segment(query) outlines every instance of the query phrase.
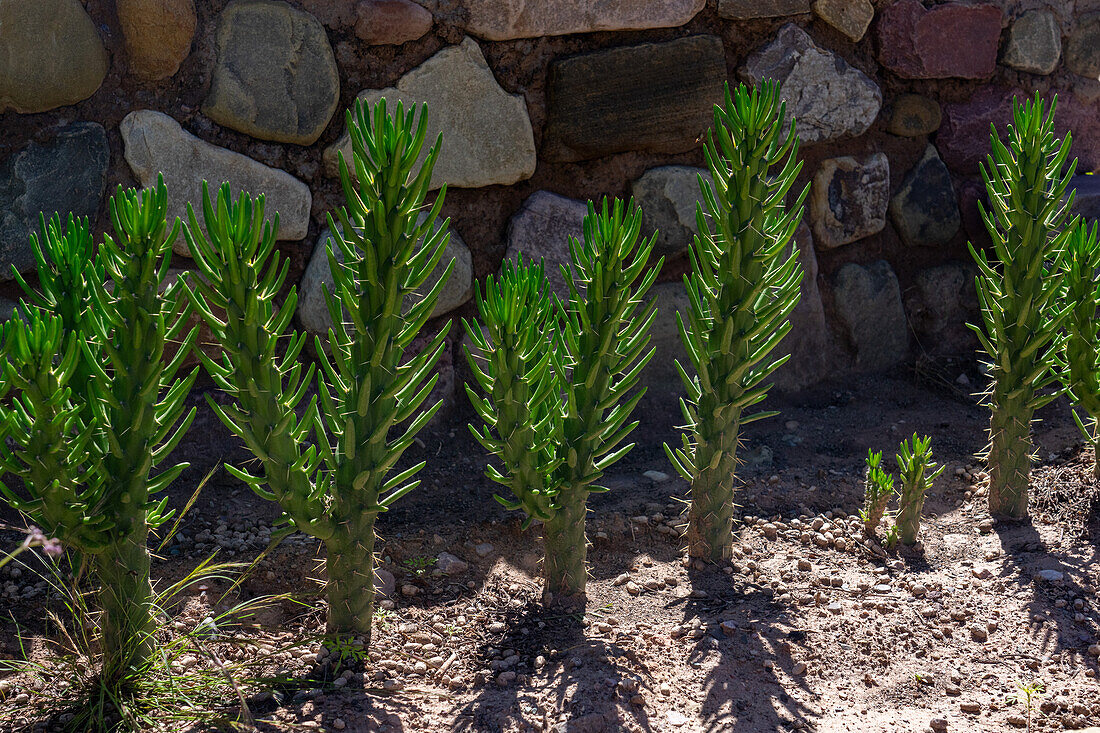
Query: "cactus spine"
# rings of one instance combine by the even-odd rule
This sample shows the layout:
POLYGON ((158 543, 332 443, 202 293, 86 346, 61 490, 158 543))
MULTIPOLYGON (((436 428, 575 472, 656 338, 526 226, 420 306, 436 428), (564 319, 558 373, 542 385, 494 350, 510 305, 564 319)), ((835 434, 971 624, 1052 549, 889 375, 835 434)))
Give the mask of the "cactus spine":
POLYGON ((1064 228, 1073 199, 1062 200, 1076 167, 1075 159, 1062 174, 1070 151, 1070 135, 1063 140, 1054 138, 1053 123, 1056 101, 1047 108, 1037 94, 1033 101, 1014 105, 1014 121, 1008 127, 1009 145, 1002 144, 994 127, 991 136, 992 153, 981 167, 991 206, 980 210, 993 243, 995 261, 969 245, 980 272, 976 282, 984 328, 971 324, 987 356, 992 382, 986 396, 991 413, 987 462, 989 477, 989 508, 992 515, 1020 518, 1028 515, 1028 492, 1032 447, 1030 429, 1034 412, 1058 395, 1043 391, 1055 382, 1056 337, 1069 311, 1059 302, 1061 289, 1056 265, 1071 230, 1064 228))
POLYGON ((724 105, 715 107, 714 128, 708 132, 705 154, 714 186, 700 182, 709 219, 699 205, 696 215, 700 233, 690 251, 692 272, 684 281, 691 303, 687 321, 676 316, 691 365, 677 364, 688 395, 681 403, 688 430, 680 450, 664 446, 672 463, 692 487, 687 535, 690 556, 716 562, 730 558, 737 454, 741 426, 776 413, 762 412, 745 415, 745 411, 763 400, 770 386, 764 381, 786 358, 768 359, 790 328, 788 317, 799 301, 802 275, 796 246, 789 255, 786 249, 800 221, 806 188, 793 207, 786 207, 785 199, 802 165, 797 159, 798 141, 792 120, 788 133, 783 133, 785 110, 777 84, 766 80, 760 89, 750 90, 741 84, 732 95, 727 85, 724 105), (783 166, 777 175, 768 173, 776 165, 783 166), (696 374, 689 377, 688 365, 696 374))

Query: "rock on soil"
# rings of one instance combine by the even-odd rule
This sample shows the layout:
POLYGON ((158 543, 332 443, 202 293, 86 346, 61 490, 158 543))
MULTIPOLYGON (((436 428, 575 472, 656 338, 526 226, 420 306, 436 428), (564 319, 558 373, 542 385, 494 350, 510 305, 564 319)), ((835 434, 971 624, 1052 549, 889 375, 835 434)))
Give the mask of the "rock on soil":
POLYGON ((899 234, 906 245, 911 247, 944 245, 955 236, 961 225, 961 217, 950 174, 934 146, 928 145, 922 158, 906 175, 900 189, 890 202, 890 214, 899 234))
MULTIPOLYGON (((147 188, 156 184, 158 174, 162 173, 168 192, 168 215, 186 220, 186 203, 193 202, 201 225, 202 181, 209 181, 211 196, 223 182, 229 182, 234 195, 244 191, 256 196, 263 194, 266 199, 265 216, 270 220, 278 211, 280 220, 279 240, 301 240, 307 235, 312 199, 308 186, 284 171, 268 167, 248 157, 205 142, 187 132, 170 116, 151 110, 138 110, 127 115, 120 124, 127 163, 142 186, 147 188)), ((173 245, 175 253, 187 256, 188 252, 184 237, 180 235, 173 245)))
POLYGON ((523 255, 525 262, 544 262, 545 274, 552 290, 564 299, 568 297, 569 292, 560 270, 561 265, 570 265, 571 259, 568 243, 569 237, 583 239, 583 220, 587 213, 587 204, 545 191, 537 191, 526 200, 520 210, 512 217, 507 230, 507 249, 505 258, 514 262, 519 254, 523 255))
POLYGON ((95 217, 99 210, 105 189, 110 153, 106 132, 102 126, 93 122, 75 122, 61 128, 52 140, 43 145, 32 142, 0 164, 0 281, 11 280, 13 266, 22 272, 34 269, 35 260, 29 240, 31 233, 38 231, 40 211, 49 218, 56 211, 66 220, 70 212, 77 217, 95 217))
POLYGON ((147 80, 160 80, 174 75, 183 61, 189 55, 197 23, 197 16, 193 0, 117 0, 117 11, 120 25, 125 39, 131 72, 139 78, 147 80))
MULTIPOLYGON (((405 75, 392 88, 363 90, 358 97, 371 106, 384 96, 391 108, 400 100, 407 106, 427 104, 429 109, 426 140, 420 160, 421 164, 438 136, 443 135, 442 149, 436 161, 431 186, 435 189, 447 184, 453 187, 476 188, 497 184, 510 185, 533 175, 537 162, 533 133, 524 98, 502 90, 487 64, 478 43, 466 37, 461 44, 445 48, 405 75)), ((342 153, 347 161, 351 161, 351 141, 346 132, 339 141, 325 151, 324 158, 328 175, 338 175, 338 154, 342 153)))
POLYGON ((793 23, 784 25, 773 42, 749 55, 742 73, 754 85, 765 79, 775 79, 781 83, 781 96, 787 103, 787 113, 795 118, 797 131, 803 144, 814 143, 863 134, 877 118, 882 102, 882 94, 877 84, 863 73, 832 52, 818 48, 803 29, 793 23))
POLYGON ((464 27, 471 35, 494 41, 595 32, 677 27, 685 24, 703 9, 706 0, 663 0, 659 3, 639 0, 494 0, 427 0, 423 3, 430 9, 456 11, 464 18, 464 27))
POLYGON ((217 62, 212 75, 210 89, 203 106, 203 112, 217 123, 263 140, 310 145, 320 137, 336 110, 340 94, 339 74, 324 26, 313 16, 279 0, 234 0, 219 15, 216 39, 217 62))
MULTIPOLYGON (((323 285, 331 290, 334 284, 326 250, 330 242, 338 262, 343 262, 343 253, 331 235, 330 230, 325 229, 321 233, 299 285, 299 300, 297 316, 303 328, 316 335, 325 336, 332 324, 323 293, 323 285)), ((454 262, 451 273, 440 292, 432 317, 443 315, 466 303, 473 295, 473 276, 471 254, 463 239, 452 229, 450 237, 435 271, 404 304, 406 313, 420 299, 431 290, 442 276, 449 262, 454 262)), ((442 223, 438 218, 435 223, 436 231, 442 223)), ((428 213, 424 213, 420 218, 421 223, 428 213)))
POLYGON ((0 113, 7 108, 22 113, 36 113, 75 103, 88 98, 97 91, 106 76, 109 63, 107 54, 96 28, 95 23, 78 0, 0 0, 0 89, 0 113))
POLYGON ((678 153, 696 148, 701 134, 711 125, 714 104, 722 101, 726 72, 725 54, 720 38, 712 35, 697 35, 666 42, 618 47, 566 58, 551 63, 549 74, 547 120, 541 154, 544 160, 559 162, 579 161, 630 151, 678 153))

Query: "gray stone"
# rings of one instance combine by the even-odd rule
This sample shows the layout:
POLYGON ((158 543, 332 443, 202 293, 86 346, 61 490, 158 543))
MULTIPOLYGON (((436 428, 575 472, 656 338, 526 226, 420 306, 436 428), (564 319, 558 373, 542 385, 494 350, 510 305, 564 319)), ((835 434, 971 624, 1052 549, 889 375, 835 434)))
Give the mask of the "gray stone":
POLYGON ((822 162, 811 187, 810 210, 817 245, 823 249, 829 249, 853 242, 881 231, 886 226, 886 214, 890 199, 890 175, 888 157, 882 153, 875 153, 861 160, 850 156, 828 159, 822 162))
POLYGON ((680 336, 677 323, 678 312, 686 323, 692 305, 682 282, 669 282, 653 285, 646 297, 657 302, 655 317, 650 330, 650 346, 655 349, 655 354, 640 375, 640 384, 648 389, 645 402, 649 406, 661 405, 667 412, 675 409, 679 399, 686 393, 675 365, 676 360, 687 369, 689 376, 694 374, 680 336))
POLYGON ((44 213, 48 217, 57 212, 65 220, 70 212, 78 217, 95 217, 102 201, 110 157, 110 149, 104 128, 95 122, 76 122, 63 127, 51 141, 43 145, 32 142, 0 164, 0 282, 12 279, 12 266, 23 272, 34 268, 35 260, 28 237, 39 228, 39 214, 44 213))
POLYGON ((217 123, 260 139, 308 145, 316 141, 329 123, 339 103, 339 75, 332 49, 323 25, 313 16, 279 0, 234 0, 220 13, 215 39, 217 58, 203 112, 217 123))
POLYGON ((356 6, 355 34, 360 40, 373 45, 397 45, 420 38, 431 29, 433 21, 432 14, 422 6, 410 0, 360 0, 356 6))
POLYGON ((834 278, 833 289, 836 312, 855 352, 855 366, 858 371, 882 371, 898 364, 906 358, 908 351, 908 329, 898 281, 888 262, 880 260, 866 266, 850 263, 841 267, 834 278))
POLYGON ((1018 70, 1030 73, 1045 75, 1052 73, 1057 67, 1061 57, 1061 29, 1053 13, 1044 9, 1037 9, 1026 12, 1015 21, 1010 29, 1002 60, 1004 64, 1018 70))
POLYGON ((1100 80, 1100 12, 1093 12, 1082 15, 1076 19, 1075 25, 1070 34, 1065 48, 1066 66, 1074 73, 1095 80, 1100 80))
POLYGON ((655 229, 658 233, 652 256, 653 260, 661 256, 674 256, 686 251, 698 233, 696 218, 696 207, 703 199, 698 179, 701 174, 707 183, 713 182, 707 169, 682 166, 664 166, 647 170, 632 186, 632 194, 643 213, 642 236, 651 236, 655 229))
POLYGON ((942 120, 942 109, 936 100, 918 94, 903 94, 892 103, 887 118, 887 130, 892 134, 908 137, 919 137, 931 134, 940 128, 942 120))
POLYGON ((469 566, 466 562, 451 553, 446 552, 442 552, 437 556, 435 567, 442 573, 449 576, 462 574, 468 570, 469 566))
POLYGON ((874 7, 869 0, 815 0, 813 7, 814 13, 849 38, 852 42, 857 42, 862 39, 874 17, 875 12, 874 7))
MULTIPOLYGON (((311 191, 305 184, 284 171, 268 167, 248 157, 205 142, 187 132, 170 116, 150 110, 138 110, 127 115, 120 124, 126 160, 141 185, 147 188, 156 184, 158 174, 162 174, 168 190, 168 216, 186 219, 186 203, 193 202, 201 220, 202 182, 209 181, 211 193, 228 181, 235 195, 242 191, 266 196, 266 218, 273 218, 277 211, 280 217, 279 240, 300 240, 306 236, 312 203, 311 191)), ((173 244, 176 254, 189 255, 185 239, 181 234, 173 244)))
POLYGON ((774 41, 750 55, 742 73, 752 84, 758 84, 764 79, 775 79, 781 83, 781 96, 787 103, 787 113, 795 118, 797 131, 803 143, 816 143, 847 136, 858 136, 865 132, 876 119, 882 103, 882 93, 875 82, 834 53, 818 48, 808 34, 797 25, 787 24, 779 32, 774 41))
MULTIPOLYGON (((424 160, 438 135, 443 134, 442 149, 437 159, 431 184, 434 189, 446 184, 453 187, 476 188, 497 184, 510 185, 533 175, 537 163, 533 132, 524 97, 504 92, 497 82, 476 42, 466 37, 461 44, 445 48, 401 78, 394 88, 362 91, 358 97, 371 106, 384 97, 391 108, 400 100, 406 105, 427 103, 429 110, 426 140, 420 161, 424 160)), ((325 152, 326 169, 330 175, 337 175, 338 152, 351 162, 351 143, 346 134, 325 152)))
MULTIPOLYGON (((342 252, 332 239, 331 232, 327 228, 322 231, 299 285, 298 319, 303 328, 316 335, 325 336, 333 324, 325 302, 322 286, 333 287, 333 280, 326 249, 331 240, 338 263, 344 261, 342 252)), ((441 290, 431 317, 443 315, 468 302, 473 295, 473 274, 471 253, 459 235, 452 228, 450 237, 436 270, 405 303, 404 310, 408 310, 435 286, 450 261, 455 261, 451 273, 441 290)), ((436 231, 443 221, 437 219, 435 223, 436 231)), ((422 223, 428 214, 424 213, 419 219, 422 223)))
POLYGON ((543 261, 546 275, 552 290, 564 299, 568 297, 569 292, 559 266, 569 266, 571 261, 568 239, 572 237, 579 239, 583 238, 583 220, 587 213, 587 204, 545 191, 537 191, 526 200, 521 208, 510 220, 506 238, 507 244, 506 259, 514 260, 521 253, 526 261, 543 261))
POLYGON ((395 588, 395 578, 393 574, 384 568, 375 567, 375 579, 374 590, 377 596, 390 599, 394 598, 395 588))
POLYGON ((605 31, 635 30, 678 27, 687 23, 705 7, 705 0, 663 0, 657 3, 650 0, 537 0, 429 0, 423 3, 432 10, 456 10, 462 17, 465 29, 474 36, 493 41, 605 31))
POLYGON ((889 208, 892 220, 902 239, 909 246, 935 246, 944 244, 953 238, 961 226, 961 217, 951 177, 934 146, 929 145, 923 157, 906 176, 900 189, 891 201, 889 208))
POLYGON ((108 68, 108 57, 93 21, 79 0, 0 0, 0 112, 9 109, 22 113, 38 113, 84 100, 96 92, 105 78, 108 68))
POLYGON ((720 38, 710 35, 698 35, 661 43, 652 43, 608 49, 566 58, 550 65, 547 120, 541 154, 546 161, 567 162, 586 160, 629 151, 676 153, 692 150, 712 121, 714 104, 722 100, 726 75, 725 53, 720 38))
POLYGON ((959 354, 972 353, 977 344, 966 323, 976 317, 977 302, 974 287, 974 272, 960 263, 947 263, 920 270, 915 280, 915 286, 907 291, 906 308, 909 320, 922 351, 935 355, 959 354))
POLYGON ((811 0, 719 0, 718 7, 718 15, 723 18, 737 20, 778 17, 793 15, 804 14, 811 12, 811 0))

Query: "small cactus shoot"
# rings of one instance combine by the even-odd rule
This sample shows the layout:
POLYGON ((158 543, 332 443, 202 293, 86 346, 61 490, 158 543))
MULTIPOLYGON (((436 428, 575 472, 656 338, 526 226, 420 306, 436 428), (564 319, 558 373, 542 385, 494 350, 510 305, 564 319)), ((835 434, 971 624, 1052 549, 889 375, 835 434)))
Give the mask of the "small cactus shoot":
POLYGON ((864 524, 864 532, 869 537, 873 537, 885 514, 887 506, 894 493, 894 476, 881 467, 882 453, 869 450, 866 460, 865 487, 864 501, 860 516, 864 524))
POLYGON ((912 438, 901 443, 896 458, 900 474, 898 493, 898 510, 895 520, 900 541, 907 546, 916 544, 920 528, 921 516, 927 490, 931 487, 934 480, 943 472, 944 468, 932 462, 931 438, 927 436, 921 438, 915 433, 912 438))
POLYGON ((1100 481, 1100 436, 1100 320, 1096 316, 1100 308, 1100 245, 1096 223, 1091 228, 1079 221, 1068 241, 1062 269, 1067 302, 1070 309, 1060 347, 1060 372, 1063 384, 1075 405, 1087 414, 1087 424, 1075 409, 1073 416, 1082 433, 1094 449, 1093 476, 1100 481))
POLYGON ((1066 226, 1074 195, 1065 196, 1076 167, 1076 159, 1066 167, 1070 149, 1070 135, 1057 140, 1053 129, 1056 101, 1048 108, 1038 95, 1024 104, 1014 103, 1013 123, 1007 127, 1008 145, 1002 143, 994 127, 991 136, 992 153, 980 167, 989 198, 989 209, 980 204, 982 216, 993 243, 993 258, 970 244, 970 251, 979 269, 976 284, 983 326, 971 325, 987 357, 992 381, 985 398, 991 410, 987 464, 989 479, 989 510, 996 517, 1022 518, 1028 515, 1028 491, 1032 456, 1031 423, 1035 411, 1055 398, 1059 392, 1046 390, 1059 379, 1055 369, 1058 335, 1070 310, 1060 298, 1062 290, 1057 263, 1073 230, 1066 226))
POLYGON ((714 186, 700 181, 706 208, 697 206, 698 234, 690 251, 692 273, 684 279, 691 304, 686 322, 677 314, 681 338, 688 354, 688 365, 676 363, 688 394, 681 403, 687 429, 681 449, 664 448, 675 468, 692 486, 687 534, 689 555, 716 563, 731 557, 735 473, 741 426, 776 413, 745 413, 766 398, 769 377, 787 358, 769 358, 791 327, 788 318, 800 299, 801 270, 797 247, 788 247, 802 217, 802 206, 808 187, 789 208, 786 198, 801 168, 793 120, 785 133, 786 110, 777 84, 767 80, 756 90, 740 85, 732 94, 727 86, 724 105, 716 105, 713 129, 709 131, 704 149, 714 186))

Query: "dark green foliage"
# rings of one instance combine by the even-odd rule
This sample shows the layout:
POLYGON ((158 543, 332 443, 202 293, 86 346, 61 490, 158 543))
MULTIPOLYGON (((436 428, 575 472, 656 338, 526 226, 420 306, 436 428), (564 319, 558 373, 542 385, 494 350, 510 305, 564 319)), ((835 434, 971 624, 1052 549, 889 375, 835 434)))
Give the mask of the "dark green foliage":
POLYGON ((690 250, 692 272, 684 281, 692 304, 686 322, 677 314, 681 335, 691 365, 677 364, 688 395, 682 406, 687 428, 681 449, 665 448, 670 459, 691 487, 688 539, 690 555, 712 561, 728 559, 731 547, 736 453, 742 425, 775 414, 770 412, 744 413, 766 397, 769 376, 787 358, 768 358, 791 327, 787 318, 799 301, 802 275, 797 248, 788 246, 801 219, 807 188, 789 208, 785 199, 801 168, 793 120, 784 134, 785 107, 777 84, 766 80, 758 90, 740 85, 732 94, 727 86, 724 106, 716 106, 714 126, 708 133, 705 153, 714 186, 700 181, 706 209, 697 207, 699 234, 690 250))
MULTIPOLYGON (((1100 309, 1100 245, 1096 223, 1090 230, 1084 222, 1079 222, 1069 238, 1062 268, 1063 284, 1066 290, 1065 299, 1070 309, 1059 349, 1059 372, 1064 386, 1076 406, 1084 410, 1088 418, 1088 426, 1075 410, 1074 418, 1083 434, 1094 448, 1094 456, 1100 455, 1100 378, 1100 320, 1096 317, 1100 309)), ((1094 476, 1100 479, 1100 460, 1094 460, 1094 476)))
POLYGON ((1065 196, 1076 167, 1076 160, 1066 165, 1070 150, 1070 134, 1063 140, 1054 138, 1053 125, 1056 102, 1048 109, 1037 93, 1032 101, 1014 104, 1014 120, 1007 128, 1008 145, 1002 143, 994 127, 991 133, 992 153, 981 167, 990 202, 988 210, 981 208, 983 219, 992 239, 994 259, 970 246, 979 270, 977 289, 984 327, 972 326, 986 354, 993 381, 986 396, 991 410, 990 437, 987 459, 990 511, 994 516, 1025 517, 1028 512, 1028 490, 1032 449, 1030 430, 1033 413, 1058 395, 1046 389, 1056 383, 1057 336, 1070 311, 1062 302, 1058 262, 1073 230, 1067 225, 1074 195, 1065 196))
POLYGON ((567 303, 549 296, 541 264, 505 263, 498 282, 490 278, 476 300, 484 329, 467 321, 465 325, 477 356, 467 349, 467 359, 485 398, 468 386, 468 395, 486 427, 470 429, 486 449, 502 460, 504 471, 490 465, 488 476, 509 488, 516 500, 497 499, 510 509, 521 509, 543 524, 546 555, 544 570, 547 600, 566 606, 583 601, 587 574, 584 526, 588 493, 606 490, 597 484, 604 471, 634 446, 622 444, 638 423, 627 421, 645 390, 634 391, 641 371, 654 352, 647 348, 656 303, 642 304, 662 264, 646 269, 655 238, 640 239, 641 211, 632 203, 605 200, 599 212, 590 202, 582 240, 570 239, 571 267, 561 267, 570 292, 567 303))

